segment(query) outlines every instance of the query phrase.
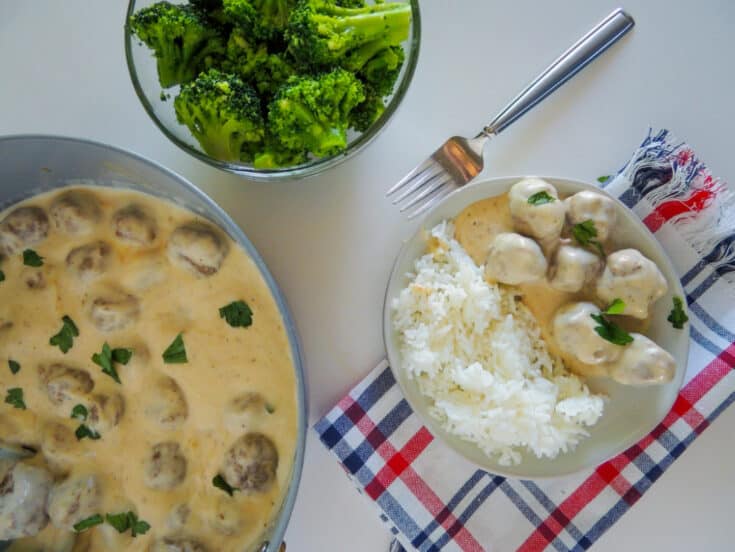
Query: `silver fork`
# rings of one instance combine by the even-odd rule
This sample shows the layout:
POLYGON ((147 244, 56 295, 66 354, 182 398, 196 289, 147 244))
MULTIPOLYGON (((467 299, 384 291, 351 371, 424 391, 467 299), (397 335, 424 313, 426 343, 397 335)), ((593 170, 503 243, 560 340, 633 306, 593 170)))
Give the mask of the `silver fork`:
POLYGON ((399 193, 393 200, 393 205, 400 205, 401 213, 413 208, 408 216, 408 220, 419 216, 453 191, 470 182, 484 167, 483 154, 484 146, 491 137, 497 135, 568 80, 606 50, 634 26, 634 19, 620 8, 611 13, 559 57, 503 109, 481 132, 471 139, 455 136, 449 139, 427 159, 416 167, 386 193, 387 198, 399 193))

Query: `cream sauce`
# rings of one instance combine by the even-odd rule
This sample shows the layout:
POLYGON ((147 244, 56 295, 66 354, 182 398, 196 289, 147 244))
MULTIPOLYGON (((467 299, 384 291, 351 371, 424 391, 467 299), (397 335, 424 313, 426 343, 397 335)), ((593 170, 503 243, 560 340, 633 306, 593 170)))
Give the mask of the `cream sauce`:
MULTIPOLYGON (((133 539, 101 525, 86 532, 79 541, 88 541, 91 550, 146 550, 156 537, 182 535, 197 539, 213 551, 241 552, 253 545, 279 508, 292 473, 298 422, 295 374, 289 343, 277 305, 253 260, 228 237, 228 252, 218 272, 208 277, 198 276, 170 262, 166 253, 167 239, 178 225, 200 217, 171 203, 134 191, 86 188, 98 198, 103 213, 89 234, 67 235, 50 226, 47 239, 30 247, 44 258, 44 265, 36 270, 23 265, 20 253, 0 261, 5 277, 0 286, 0 342, 0 394, 4 398, 8 388, 22 387, 27 411, 0 402, 0 439, 31 445, 42 451, 32 462, 40 462, 43 453, 42 430, 50 422, 61 423, 73 431, 80 424, 53 406, 39 380, 39 365, 58 361, 89 372, 95 382, 94 393, 122 393, 126 408, 119 424, 103 434, 101 440, 72 440, 72 461, 68 469, 52 467, 59 481, 69 474, 95 473, 100 479, 103 493, 101 515, 134 509, 151 527, 147 534, 133 539), (263 432, 274 442, 279 458, 275 483, 266 493, 249 495, 237 491, 232 498, 211 484, 214 476, 221 472, 226 450, 245 430, 263 432), (103 333, 92 324, 87 309, 91 291, 106 285, 121 287, 139 298, 138 320, 121 330, 103 333), (155 490, 145 486, 143 461, 154 444, 164 441, 178 441, 188 462, 185 481, 171 491, 155 490), (173 378, 183 390, 188 406, 188 418, 176 429, 163 429, 145 415, 145 399, 152 382, 164 375, 173 378), (143 206, 156 219, 157 235, 149 246, 130 245, 117 239, 111 223, 112 212, 132 203, 143 206), (110 267, 98 279, 80 282, 66 266, 66 257, 73 248, 102 239, 112 247, 110 267), (259 392, 274 410, 252 418, 245 429, 224 423, 224 406, 236 395, 249 391, 259 392), (133 356, 128 365, 116 365, 122 384, 118 384, 90 360, 106 341, 112 347, 133 348, 133 356), (236 300, 245 300, 254 313, 252 326, 232 328, 221 318, 217 309, 236 300), (63 314, 71 317, 81 332, 66 355, 49 344, 49 338, 59 331, 63 314), (189 363, 165 364, 162 353, 182 331, 189 363), (224 535, 214 530, 218 506, 235 511, 237 535, 224 535), (191 513, 180 531, 172 527, 169 514, 180 504, 187 504, 191 513), (39 269, 46 279, 45 289, 31 289, 23 276, 39 269), (9 358, 21 363, 21 371, 14 376, 7 367, 9 358)), ((59 532, 50 525, 37 538, 18 540, 12 550, 56 550, 50 543, 59 543, 59 532)), ((24 202, 47 210, 59 192, 49 192, 24 202)))
MULTIPOLYGON (((562 358, 567 368, 584 377, 607 376, 607 368, 600 365, 589 365, 562 353, 553 338, 552 321, 555 313, 562 306, 571 302, 590 301, 604 307, 594 294, 594 290, 588 287, 576 293, 563 292, 551 287, 546 280, 522 284, 515 286, 519 291, 521 299, 538 321, 542 336, 548 345, 551 354, 562 358)), ((489 246, 495 236, 502 232, 515 232, 508 204, 508 193, 478 201, 466 207, 454 220, 455 230, 455 237, 479 267, 485 264, 489 246)), ((625 330, 642 333, 648 326, 648 320, 641 321, 628 317, 620 317, 616 320, 625 330)), ((552 252, 548 245, 544 249, 549 258, 552 252)), ((609 251, 615 250, 614 243, 608 243, 609 251)))

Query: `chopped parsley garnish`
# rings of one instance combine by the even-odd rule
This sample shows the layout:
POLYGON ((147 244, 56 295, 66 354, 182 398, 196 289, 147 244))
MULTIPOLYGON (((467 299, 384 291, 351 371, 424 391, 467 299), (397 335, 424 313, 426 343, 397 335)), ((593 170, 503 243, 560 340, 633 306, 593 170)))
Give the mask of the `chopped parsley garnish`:
POLYGON ((72 408, 71 418, 83 422, 87 420, 88 415, 88 411, 86 407, 81 404, 77 404, 72 408))
POLYGON ((527 203, 535 206, 550 203, 557 200, 546 191, 540 191, 529 196, 527 203))
POLYGON ((614 344, 622 346, 626 345, 632 342, 633 340, 632 336, 616 324, 610 321, 601 314, 591 314, 591 316, 599 325, 594 328, 598 335, 604 339, 614 344))
POLYGON ((0 282, 4 281, 5 279, 5 275, 3 271, 1 269, 0 272, 0 282))
POLYGON ((128 516, 128 514, 133 512, 125 512, 117 514, 106 514, 105 518, 108 524, 115 528, 119 533, 123 533, 130 528, 130 519, 128 516))
POLYGON ((21 367, 21 366, 17 361, 10 359, 8 361, 8 365, 10 370, 12 374, 16 374, 20 371, 21 367))
POLYGON ((686 323, 689 319, 683 307, 683 301, 681 297, 675 296, 673 298, 673 307, 667 319, 672 325, 676 329, 683 329, 684 323, 686 323))
POLYGON ((22 254, 23 260, 24 265, 34 267, 39 267, 43 265, 43 260, 44 258, 39 255, 34 250, 30 249, 25 249, 22 254))
POLYGON ((129 362, 133 354, 133 350, 124 348, 116 348, 112 350, 112 358, 113 362, 119 363, 125 365, 129 362))
POLYGON ((598 181, 596 182, 603 183, 607 181, 607 180, 611 178, 611 175, 602 175, 604 176, 599 176, 596 180, 598 181))
POLYGON ((169 364, 176 363, 188 363, 184 341, 181 333, 180 332, 164 352, 162 355, 164 362, 169 364))
POLYGON ((111 349, 106 341, 103 345, 101 353, 95 353, 92 357, 93 362, 102 368, 102 372, 108 375, 119 384, 121 381, 114 365, 116 362, 124 365, 128 363, 132 355, 132 349, 119 348, 111 349))
POLYGON ((252 325, 252 317, 253 313, 248 304, 241 300, 237 300, 219 309, 220 317, 225 319, 230 326, 235 327, 247 327, 252 325))
POLYGON ((23 397, 23 388, 11 388, 7 390, 7 394, 4 402, 11 405, 17 409, 25 410, 26 408, 23 397))
POLYGON ((115 528, 119 533, 123 533, 130 529, 132 537, 144 534, 149 530, 151 526, 143 520, 139 520, 134 512, 129 511, 116 514, 106 514, 105 518, 108 524, 115 528))
POLYGON ((212 483, 215 487, 220 489, 227 493, 229 496, 233 496, 233 494, 236 489, 230 486, 221 475, 218 474, 213 478, 212 483))
POLYGON ((82 532, 87 530, 95 526, 103 523, 104 521, 103 517, 99 514, 96 514, 84 519, 73 525, 74 532, 82 532))
POLYGON ((598 234, 597 230, 592 220, 586 220, 586 221, 573 225, 572 230, 572 235, 579 244, 583 246, 591 246, 595 247, 601 256, 605 258, 605 252, 600 242, 593 238, 596 238, 598 234))
POLYGON ((603 312, 605 314, 615 315, 619 314, 623 314, 626 306, 625 302, 619 298, 615 298, 610 304, 603 312))
POLYGON ((76 430, 75 435, 79 441, 85 438, 96 440, 100 439, 100 434, 83 423, 86 421, 88 417, 88 410, 83 404, 78 404, 73 407, 70 418, 83 422, 76 430))
POLYGON ((85 438, 88 438, 92 440, 97 440, 101 438, 101 435, 94 430, 90 428, 85 424, 81 424, 75 431, 75 435, 78 440, 81 440, 85 438))
POLYGON ((55 335, 50 338, 49 343, 53 346, 58 346, 61 351, 65 354, 73 345, 74 336, 75 337, 79 336, 79 331, 73 320, 69 316, 65 315, 61 318, 63 323, 61 330, 55 335))

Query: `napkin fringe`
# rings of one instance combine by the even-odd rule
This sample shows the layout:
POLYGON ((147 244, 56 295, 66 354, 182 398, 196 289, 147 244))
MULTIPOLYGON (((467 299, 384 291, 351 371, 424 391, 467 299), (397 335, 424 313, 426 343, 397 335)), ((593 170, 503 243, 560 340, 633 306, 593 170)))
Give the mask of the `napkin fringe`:
POLYGON ((711 268, 716 273, 731 283, 735 280, 735 193, 726 183, 713 176, 704 164, 687 144, 677 140, 666 128, 656 132, 649 128, 648 135, 633 155, 630 161, 619 174, 629 181, 639 200, 644 199, 653 209, 644 222, 654 229, 668 222, 711 268))

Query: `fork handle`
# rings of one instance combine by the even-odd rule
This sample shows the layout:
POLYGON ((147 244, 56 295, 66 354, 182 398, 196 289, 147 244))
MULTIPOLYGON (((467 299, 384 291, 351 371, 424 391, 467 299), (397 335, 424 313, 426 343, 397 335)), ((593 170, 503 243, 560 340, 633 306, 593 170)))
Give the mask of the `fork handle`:
POLYGON ((632 17, 619 7, 609 15, 573 45, 557 59, 533 81, 496 116, 483 130, 480 135, 488 136, 498 134, 572 77, 606 50, 634 26, 635 22, 632 17))

